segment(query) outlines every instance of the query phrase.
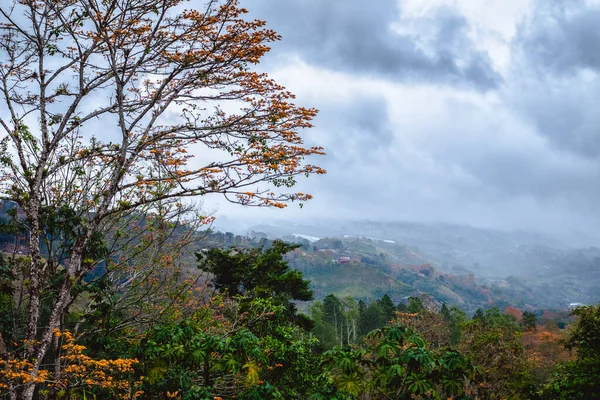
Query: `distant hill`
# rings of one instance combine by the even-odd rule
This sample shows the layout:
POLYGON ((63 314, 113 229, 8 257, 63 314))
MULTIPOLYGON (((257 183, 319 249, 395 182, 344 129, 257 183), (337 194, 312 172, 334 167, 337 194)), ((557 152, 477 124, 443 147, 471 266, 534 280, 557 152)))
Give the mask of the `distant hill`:
POLYGON ((600 301, 600 248, 574 249, 547 235, 524 232, 505 232, 457 225, 390 222, 323 222, 313 224, 278 223, 249 226, 246 231, 254 238, 272 239, 277 238, 302 243, 303 249, 291 256, 290 263, 311 279, 318 297, 331 292, 340 295, 351 295, 358 298, 376 298, 387 292, 396 300, 417 293, 429 293, 438 300, 458 305, 468 310, 492 304, 500 305, 509 304, 527 308, 566 308, 570 302, 593 303, 600 301), (347 257, 351 262, 339 263, 339 257, 347 257))
POLYGON ((258 225, 249 227, 245 232, 260 232, 270 238, 295 237, 312 237, 312 241, 327 237, 367 237, 377 241, 400 244, 414 249, 430 261, 435 263, 442 270, 450 272, 456 267, 468 269, 478 276, 494 278, 517 274, 530 268, 532 260, 525 248, 541 246, 558 250, 567 250, 567 246, 551 236, 535 233, 521 232, 508 232, 448 224, 431 224, 407 222, 373 222, 365 221, 346 222, 323 221, 313 224, 301 224, 285 222, 258 225))

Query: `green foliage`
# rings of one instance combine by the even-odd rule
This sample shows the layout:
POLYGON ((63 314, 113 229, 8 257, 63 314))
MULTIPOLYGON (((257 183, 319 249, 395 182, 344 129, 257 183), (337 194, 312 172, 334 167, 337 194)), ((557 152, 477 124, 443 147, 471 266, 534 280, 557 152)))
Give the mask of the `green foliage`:
POLYGON ((341 326, 343 324, 344 316, 344 312, 342 304, 338 297, 330 294, 324 299, 323 304, 323 315, 324 321, 328 323, 337 327, 341 326))
MULTIPOLYGON (((274 334, 261 338, 261 345, 268 350, 268 359, 272 368, 263 369, 263 379, 278 391, 282 399, 301 399, 308 398, 310 394, 319 390, 321 384, 318 380, 318 367, 320 356, 315 350, 318 344, 315 338, 304 340, 297 337, 291 327, 280 326, 274 334)), ((272 398, 268 397, 257 397, 257 399, 272 398)))
POLYGON ((329 349, 336 345, 340 345, 349 344, 356 341, 357 337, 359 314, 358 306, 354 300, 350 298, 340 300, 336 295, 328 295, 323 302, 316 302, 311 308, 311 315, 315 323, 315 328, 313 332, 318 339, 322 349, 329 349))
POLYGON ((268 249, 230 249, 226 250, 214 248, 202 253, 197 253, 198 266, 201 270, 212 273, 214 286, 221 292, 233 297, 239 295, 244 299, 250 300, 254 298, 271 298, 279 304, 284 305, 288 311, 287 318, 296 322, 300 326, 307 329, 312 328, 312 323, 305 318, 297 318, 293 300, 308 301, 314 297, 308 280, 304 280, 301 271, 291 270, 284 256, 299 246, 275 240, 268 249))
POLYGON ((378 301, 378 302, 383 312, 387 322, 393 319, 395 312, 395 307, 390 297, 386 294, 378 301))
POLYGON ((313 333, 318 340, 321 348, 328 349, 333 348, 334 346, 339 344, 338 332, 333 325, 325 321, 324 317, 323 302, 317 302, 312 305, 310 310, 312 318, 314 322, 314 326, 311 332, 313 333))
POLYGON ((535 314, 531 312, 527 311, 524 311, 522 317, 521 325, 522 325, 525 330, 535 330, 536 328, 537 322, 537 318, 535 314))
POLYGON ((14 288, 13 283, 16 278, 13 269, 13 263, 0 253, 0 334, 9 340, 14 341, 16 332, 13 332, 13 328, 12 323, 14 315, 14 302, 13 298, 14 292, 14 288))
POLYGON ((472 320, 462 322, 459 349, 478 367, 481 384, 478 390, 480 394, 493 399, 514 398, 530 398, 536 390, 530 372, 530 365, 526 359, 523 347, 519 340, 520 334, 519 327, 514 318, 500 313, 499 309, 495 307, 484 311, 478 309, 472 320))
POLYGON ((370 302, 366 308, 360 313, 359 320, 359 331, 361 335, 365 335, 372 330, 380 328, 384 326, 386 322, 386 318, 385 314, 380 305, 376 302, 370 302))
POLYGON ((410 297, 408 303, 407 307, 407 311, 410 313, 418 313, 424 311, 425 309, 421 299, 418 297, 410 297))
POLYGON ((556 368, 552 381, 546 388, 544 394, 546 398, 565 399, 595 399, 600 398, 600 382, 598 378, 600 374, 600 305, 579 307, 571 313, 577 318, 567 342, 567 347, 575 351, 577 356, 576 360, 561 365, 556 368))
POLYGON ((479 322, 484 323, 485 321, 485 317, 482 309, 480 308, 476 310, 476 311, 474 314, 472 319, 479 322))
POLYGON ((269 300, 255 299, 250 301, 250 313, 255 314, 259 309, 263 309, 264 319, 273 319, 269 330, 255 329, 255 325, 240 320, 240 315, 220 314, 222 308, 216 301, 214 310, 206 309, 192 316, 170 324, 153 326, 136 348, 135 355, 141 362, 140 374, 144 375, 144 390, 148 398, 161 398, 160 394, 180 392, 185 399, 201 399, 234 396, 239 399, 275 399, 306 398, 318 389, 318 354, 314 352, 316 339, 303 340, 294 327, 275 315, 284 311, 281 306, 269 305, 269 300))
POLYGON ((299 271, 291 270, 284 256, 289 252, 299 247, 298 245, 290 244, 275 240, 270 248, 264 249, 211 249, 204 253, 197 254, 199 268, 214 275, 214 283, 217 289, 232 296, 241 294, 247 297, 279 297, 286 300, 300 300, 305 301, 312 300, 313 294, 309 287, 309 281, 302 279, 302 275, 299 271))
POLYGON ((573 399, 588 400, 596 399, 600 398, 600 385, 598 381, 598 376, 600 376, 600 363, 598 359, 588 358, 578 358, 577 360, 558 365, 555 369, 552 380, 544 389, 543 394, 543 398, 548 400, 555 399, 569 400, 573 399))
MULTIPOLYGON (((241 295, 246 299, 259 298, 274 298, 278 302, 286 306, 289 311, 289 318, 293 320, 295 316, 295 307, 291 304, 292 300, 308 301, 313 299, 313 293, 310 287, 310 282, 302 278, 302 273, 290 268, 284 256, 299 246, 275 240, 268 249, 232 249, 224 250, 215 248, 202 253, 197 254, 199 268, 204 271, 209 272, 214 276, 213 283, 218 290, 231 296, 241 295)), ((302 320, 300 325, 307 325, 307 320, 302 320)))
POLYGON ((161 393, 181 391, 189 399, 204 399, 207 394, 229 390, 231 386, 250 387, 257 384, 259 374, 258 365, 266 361, 265 351, 260 346, 259 339, 245 328, 229 335, 217 334, 206 332, 201 324, 197 324, 192 320, 184 320, 175 324, 163 326, 154 326, 147 334, 140 344, 136 352, 142 363, 142 374, 147 377, 144 381, 144 388, 146 393, 161 393))
POLYGON ((580 358, 600 358, 600 305, 590 306, 577 307, 571 314, 577 317, 577 320, 572 331, 567 343, 568 348, 575 349, 580 358))
POLYGON ((365 345, 355 348, 345 348, 337 347, 323 354, 322 364, 325 369, 325 375, 337 390, 353 398, 387 398, 406 399, 422 396, 429 398, 443 398, 466 395, 466 381, 474 377, 475 368, 459 352, 452 350, 436 352, 430 350, 423 339, 411 329, 399 325, 373 331, 369 334, 365 345))
POLYGON ((397 311, 402 312, 408 312, 408 308, 406 303, 402 302, 401 302, 397 305, 396 309, 397 311))

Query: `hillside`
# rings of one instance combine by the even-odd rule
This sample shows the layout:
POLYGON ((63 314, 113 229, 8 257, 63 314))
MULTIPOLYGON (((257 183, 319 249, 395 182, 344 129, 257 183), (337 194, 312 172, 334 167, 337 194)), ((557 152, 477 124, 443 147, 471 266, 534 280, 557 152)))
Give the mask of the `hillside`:
POLYGON ((254 241, 278 238, 303 244, 301 248, 289 256, 290 263, 312 281, 318 298, 330 293, 365 299, 377 298, 387 293, 396 301, 420 293, 427 293, 441 302, 457 305, 467 310, 493 305, 503 306, 510 304, 532 309, 563 309, 573 302, 588 304, 600 301, 600 248, 572 249, 552 237, 536 233, 496 231, 457 225, 437 224, 357 222, 339 223, 322 223, 313 225, 285 223, 253 226, 246 231, 254 241))

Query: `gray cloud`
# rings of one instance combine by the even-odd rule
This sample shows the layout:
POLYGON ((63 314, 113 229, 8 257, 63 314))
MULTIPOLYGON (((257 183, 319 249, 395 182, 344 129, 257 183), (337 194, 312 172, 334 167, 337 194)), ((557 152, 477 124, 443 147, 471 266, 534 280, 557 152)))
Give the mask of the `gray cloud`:
MULTIPOLYGON (((451 7, 441 7, 416 20, 407 20, 394 0, 380 0, 374 8, 354 0, 297 0, 293 1, 249 0, 247 7, 285 37, 272 54, 296 55, 309 66, 282 73, 286 85, 299 94, 298 102, 321 109, 309 138, 327 149, 328 157, 315 161, 330 171, 326 176, 300 182, 300 189, 314 194, 316 198, 296 215, 301 218, 330 217, 361 219, 440 221, 510 229, 532 229, 553 233, 584 232, 600 239, 600 114, 596 108, 600 101, 600 7, 578 0, 534 1, 530 15, 520 24, 510 48, 510 63, 500 82, 485 53, 478 51, 468 35, 473 24, 451 7), (389 26, 399 21, 406 23, 400 35, 389 26)), ((294 57, 283 57, 268 65, 273 69, 293 69, 294 57)), ((294 208, 285 215, 294 215, 294 208)))
POLYGON ((599 221, 600 208, 596 200, 600 195, 600 164, 567 151, 558 150, 541 137, 536 128, 523 121, 509 105, 491 106, 480 99, 460 100, 455 97, 431 96, 430 110, 431 118, 423 119, 408 116, 403 127, 394 125, 389 116, 398 108, 409 107, 410 93, 396 105, 375 97, 352 96, 335 103, 325 102, 316 104, 321 110, 314 137, 321 139, 329 150, 324 166, 330 171, 326 177, 305 182, 308 191, 317 195, 314 202, 307 209, 321 216, 365 217, 389 220, 400 219, 453 222, 510 229, 523 228, 561 234, 568 230, 596 231, 594 227, 599 221))
POLYGON ((513 44, 516 59, 511 84, 506 93, 506 102, 518 110, 522 116, 536 127, 539 133, 550 141, 557 150, 573 152, 581 156, 599 161, 600 153, 600 114, 597 109, 597 105, 600 100, 600 80, 598 76, 600 69, 600 5, 590 4, 582 0, 562 1, 537 1, 531 15, 521 26, 513 44))
POLYGON ((328 156, 324 160, 328 166, 335 171, 336 167, 352 164, 359 160, 366 162, 375 162, 392 142, 394 138, 394 133, 390 125, 385 99, 380 97, 366 96, 361 96, 359 100, 355 98, 343 99, 336 103, 324 103, 319 106, 321 118, 317 120, 319 130, 323 132, 321 143, 329 149, 328 156))
POLYGON ((550 141, 557 150, 564 151, 569 151, 590 159, 597 159, 600 155, 600 114, 597 109, 597 105, 600 100, 600 80, 596 77, 590 80, 586 80, 576 76, 563 78, 554 77, 549 78, 531 79, 523 78, 514 83, 512 87, 506 91, 507 100, 523 117, 534 125, 539 133, 550 141))
POLYGON ((575 73, 582 68, 600 69, 600 31, 598 27, 600 20, 600 5, 590 4, 584 0, 562 0, 550 1, 538 0, 535 4, 535 9, 530 18, 521 25, 520 31, 515 43, 520 49, 531 61, 534 68, 557 73, 575 73))
POLYGON ((356 0, 300 0, 292 1, 270 0, 249 0, 248 5, 255 16, 266 19, 271 27, 283 35, 284 40, 275 52, 289 51, 298 53, 309 62, 333 69, 362 74, 379 75, 394 79, 408 81, 412 80, 454 84, 464 84, 483 89, 495 87, 501 79, 494 70, 487 54, 477 50, 466 35, 468 25, 464 17, 451 8, 445 7, 439 9, 431 15, 415 21, 407 21, 423 28, 424 32, 412 34, 401 34, 393 31, 392 24, 399 22, 402 13, 396 0, 382 0, 372 3, 356 0), (426 35, 426 43, 421 43, 426 35))

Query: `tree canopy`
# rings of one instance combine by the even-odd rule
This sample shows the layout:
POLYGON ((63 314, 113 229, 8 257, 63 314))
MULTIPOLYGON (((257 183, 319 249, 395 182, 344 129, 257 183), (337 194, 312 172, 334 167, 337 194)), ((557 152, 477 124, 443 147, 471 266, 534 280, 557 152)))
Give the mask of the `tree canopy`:
MULTIPOLYGON (((299 131, 310 126, 317 110, 294 105, 294 95, 255 67, 270 49, 269 44, 280 39, 277 33, 265 27, 265 21, 249 19, 237 0, 210 0, 200 9, 186 9, 182 0, 16 0, 0 5, 0 83, 3 105, 0 117, 0 197, 14 201, 24 213, 28 241, 26 252, 29 256, 25 290, 23 340, 25 351, 18 357, 32 361, 30 376, 32 382, 49 350, 54 333, 77 298, 77 287, 95 267, 115 258, 109 253, 115 246, 106 239, 122 243, 126 225, 140 215, 159 214, 165 222, 183 214, 181 198, 213 194, 223 194, 227 200, 246 205, 285 207, 288 202, 309 200, 311 195, 290 190, 297 176, 326 172, 307 161, 308 156, 324 154, 319 146, 305 146, 299 131), (165 203, 176 208, 168 218, 162 211, 165 203), (51 238, 53 245, 42 245, 51 238), (58 222, 59 230, 50 228, 58 222)), ((19 394, 11 387, 11 396, 32 399, 35 384, 28 382, 19 394)), ((0 336, 0 354, 5 358, 16 356, 14 347, 0 336)))

